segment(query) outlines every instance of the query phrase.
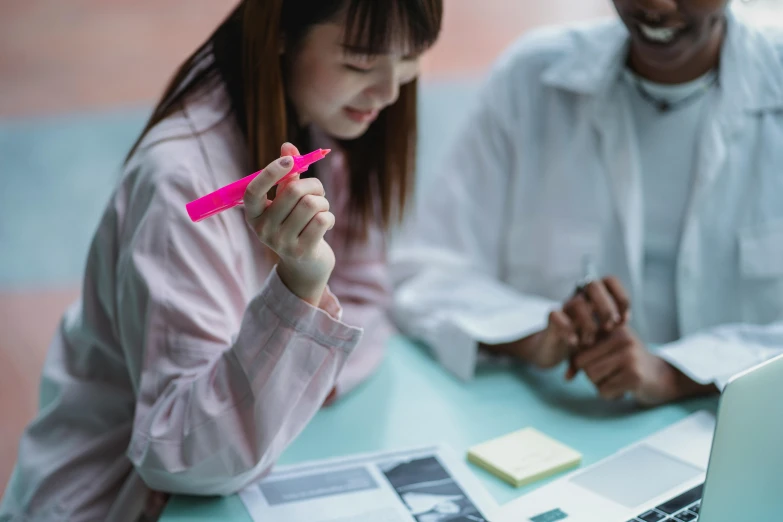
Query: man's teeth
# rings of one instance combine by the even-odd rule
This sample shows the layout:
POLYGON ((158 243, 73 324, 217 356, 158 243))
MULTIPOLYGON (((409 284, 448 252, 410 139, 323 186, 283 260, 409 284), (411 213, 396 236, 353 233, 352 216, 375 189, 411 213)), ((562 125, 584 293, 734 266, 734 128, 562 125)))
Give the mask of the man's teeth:
POLYGON ((663 43, 671 42, 677 34, 677 29, 673 28, 657 28, 648 26, 644 24, 640 24, 640 29, 644 36, 650 40, 663 43))

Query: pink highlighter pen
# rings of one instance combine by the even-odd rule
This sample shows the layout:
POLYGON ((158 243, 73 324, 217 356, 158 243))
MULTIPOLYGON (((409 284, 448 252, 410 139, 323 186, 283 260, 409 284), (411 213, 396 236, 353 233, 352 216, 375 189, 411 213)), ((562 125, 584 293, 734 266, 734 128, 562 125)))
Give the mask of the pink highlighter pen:
MULTIPOLYGON (((249 183, 262 171, 258 171, 242 178, 198 199, 186 204, 186 209, 192 221, 197 222, 228 209, 242 204, 245 191, 249 183)), ((307 154, 293 157, 294 164, 290 172, 274 185, 294 175, 308 170, 310 165, 322 159, 329 153, 332 149, 319 149, 307 154)))

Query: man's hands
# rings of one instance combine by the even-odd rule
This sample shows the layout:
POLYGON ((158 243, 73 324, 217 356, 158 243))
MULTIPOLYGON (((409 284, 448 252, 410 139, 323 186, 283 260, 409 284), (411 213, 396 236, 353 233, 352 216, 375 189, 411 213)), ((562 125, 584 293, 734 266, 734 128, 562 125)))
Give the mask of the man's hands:
POLYGON ((565 378, 571 380, 582 370, 595 386, 600 396, 608 400, 617 400, 629 394, 642 404, 650 406, 717 391, 714 385, 704 386, 696 383, 665 361, 648 350, 628 324, 630 317, 630 303, 625 290, 617 278, 608 277, 590 283, 565 303, 562 309, 551 312, 545 329, 518 341, 502 345, 485 346, 489 351, 511 355, 542 369, 555 367, 567 359, 570 363, 565 378))

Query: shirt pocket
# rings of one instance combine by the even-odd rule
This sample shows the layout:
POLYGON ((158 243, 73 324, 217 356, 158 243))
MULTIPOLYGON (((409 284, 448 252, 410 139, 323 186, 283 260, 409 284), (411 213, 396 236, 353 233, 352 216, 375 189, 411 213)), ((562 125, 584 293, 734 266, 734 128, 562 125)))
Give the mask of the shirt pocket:
POLYGON ((533 231, 532 237, 517 243, 516 251, 509 263, 508 282, 521 292, 531 293, 559 301, 567 300, 572 294, 577 284, 583 279, 585 263, 590 262, 596 271, 600 268, 601 238, 600 227, 592 224, 569 222, 557 222, 533 231))
POLYGON ((783 319, 783 221, 776 222, 747 228, 740 231, 739 236, 740 298, 743 321, 751 323, 762 324, 783 319))

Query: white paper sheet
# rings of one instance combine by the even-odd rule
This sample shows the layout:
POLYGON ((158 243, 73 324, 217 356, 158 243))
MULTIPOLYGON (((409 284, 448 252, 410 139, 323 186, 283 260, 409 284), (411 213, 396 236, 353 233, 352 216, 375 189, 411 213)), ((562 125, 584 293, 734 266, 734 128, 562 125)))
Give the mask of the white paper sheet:
POLYGON ((254 522, 282 521, 294 522, 491 522, 498 506, 459 457, 446 446, 432 446, 406 450, 363 454, 278 468, 262 481, 239 493, 254 522))

